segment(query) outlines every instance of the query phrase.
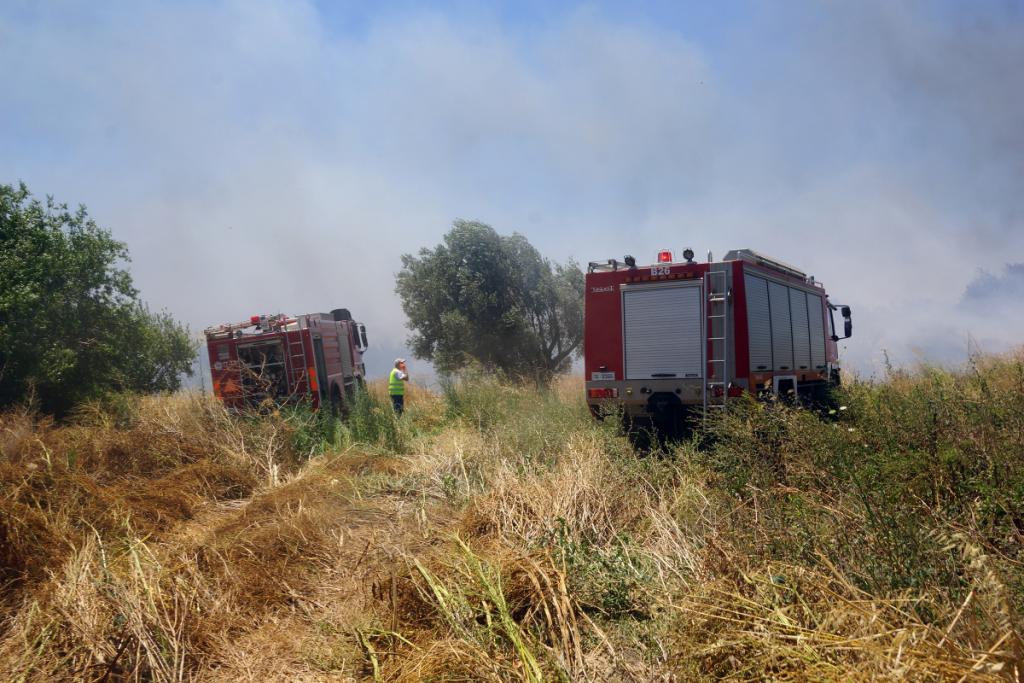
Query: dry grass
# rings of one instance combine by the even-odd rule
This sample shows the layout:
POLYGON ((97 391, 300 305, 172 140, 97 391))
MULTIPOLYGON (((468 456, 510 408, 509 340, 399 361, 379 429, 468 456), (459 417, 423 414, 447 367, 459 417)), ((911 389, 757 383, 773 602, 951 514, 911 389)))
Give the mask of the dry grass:
MULTIPOLYGON (((964 522, 932 515, 931 537, 937 549, 951 556, 967 587, 948 584, 930 566, 904 567, 913 575, 930 576, 913 589, 865 591, 862 572, 847 573, 824 554, 783 560, 802 534, 820 532, 818 543, 843 543, 850 533, 878 533, 863 517, 873 510, 851 505, 854 492, 818 491, 809 480, 793 486, 806 462, 781 462, 788 479, 763 482, 772 489, 737 498, 704 463, 706 456, 684 448, 674 461, 635 459, 609 432, 579 424, 570 412, 552 411, 549 401, 578 406, 578 395, 555 392, 541 400, 509 390, 501 405, 505 417, 495 421, 470 405, 472 420, 459 422, 424 444, 411 467, 416 476, 407 485, 463 510, 449 541, 429 556, 410 556, 404 617, 409 645, 397 644, 399 661, 381 667, 383 677, 398 680, 453 677, 505 680, 698 680, 1017 680, 1019 669, 1018 612, 1005 581, 1019 566, 1003 554, 998 568, 980 527, 966 533, 964 522), (812 528, 790 506, 798 498, 836 515, 812 528), (510 613, 518 629, 510 632, 500 615, 510 613)), ((829 434, 847 430, 782 410, 785 417, 829 434)), ((792 433, 792 449, 833 445, 830 439, 792 433)), ((921 390, 921 375, 896 378, 894 391, 921 390)), ((747 423, 730 426, 770 444, 775 436, 747 423)), ((764 455, 769 468, 788 456, 785 450, 764 455)), ((852 544, 836 554, 863 552, 867 544, 852 544)), ((966 442, 977 433, 961 422, 966 442)), ((965 400, 980 400, 970 386, 965 400)), ((889 400, 910 402, 905 392, 889 400)))
POLYGON ((7 615, 1 624, 0 671, 13 680, 144 678, 155 680, 190 680, 199 671, 226 670, 237 664, 234 639, 258 631, 284 614, 315 611, 314 598, 337 573, 340 557, 367 552, 353 537, 361 519, 374 530, 380 521, 375 505, 358 505, 355 479, 388 469, 388 460, 349 453, 309 461, 295 448, 297 432, 307 427, 299 413, 256 421, 229 416, 216 404, 199 396, 147 397, 122 421, 97 408, 81 412, 73 423, 61 425, 20 412, 3 417, 2 506, 4 593, 7 615))
POLYGON ((935 605, 931 623, 924 623, 911 607, 922 596, 882 597, 868 595, 840 572, 755 561, 726 543, 729 522, 685 474, 673 485, 679 496, 670 497, 611 465, 600 449, 582 450, 575 443, 554 472, 517 479, 506 471, 487 494, 473 498, 466 507, 457 536, 431 560, 413 558, 408 580, 418 589, 407 597, 419 605, 406 633, 416 647, 402 648, 398 664, 384 671, 397 681, 443 679, 457 671, 476 671, 481 680, 765 680, 1001 680, 1014 676, 1013 630, 989 632, 980 622, 950 638, 963 614, 953 605, 935 605), (501 615, 509 613, 519 630, 508 633, 501 615), (423 603, 434 609, 423 616, 423 603))
MULTIPOLYGON (((132 411, 91 408, 63 426, 23 412, 0 417, 0 473, 6 616, 0 626, 0 671, 11 680, 380 680, 385 681, 1018 680, 1021 560, 1008 527, 982 523, 986 508, 953 505, 974 492, 972 481, 935 470, 947 490, 905 520, 892 512, 881 484, 865 500, 843 482, 875 470, 842 470, 820 453, 842 454, 851 438, 845 427, 784 410, 742 416, 710 451, 684 446, 672 457, 637 458, 610 426, 592 423, 580 399, 578 379, 567 379, 544 393, 477 377, 440 395, 413 388, 406 416, 395 421, 378 386, 325 454, 309 459, 320 448, 306 417, 282 414, 254 421, 226 415, 216 404, 193 396, 144 398, 132 411), (885 555, 911 522, 925 526, 914 555, 885 555)), ((947 391, 947 380, 923 373, 900 375, 882 387, 854 387, 850 411, 859 449, 870 442, 891 480, 913 439, 941 435, 935 450, 982 448, 996 467, 1004 467, 999 445, 1016 426, 1013 400, 975 383, 964 387, 973 414, 952 409, 925 428, 932 391, 947 391), (880 390, 891 405, 868 410, 880 390), (997 412, 994 425, 981 407, 997 412)), ((995 359, 979 372, 1020 401, 1024 396, 995 359)))
POLYGON ((761 678, 820 680, 1001 680, 1007 661, 989 656, 1005 644, 1006 634, 992 641, 988 652, 945 639, 942 630, 921 622, 912 609, 912 599, 880 599, 862 592, 840 574, 826 575, 799 566, 770 565, 732 572, 701 583, 668 605, 678 613, 676 637, 668 639, 671 651, 687 653, 677 662, 694 677, 746 679, 761 678))

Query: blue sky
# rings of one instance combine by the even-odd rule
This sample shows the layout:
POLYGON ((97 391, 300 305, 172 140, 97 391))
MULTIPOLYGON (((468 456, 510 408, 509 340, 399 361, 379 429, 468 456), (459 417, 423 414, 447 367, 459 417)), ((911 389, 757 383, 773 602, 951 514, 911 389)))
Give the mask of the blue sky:
POLYGON ((870 374, 887 351, 897 362, 962 360, 972 342, 993 352, 1017 344, 1024 326, 1018 313, 1024 258, 1024 17, 1021 2, 881 2, 436 3, 274 2, 8 2, 0 4, 0 62, 6 69, 0 96, 0 182, 25 181, 34 192, 89 206, 91 215, 129 245, 135 279, 148 302, 188 322, 194 329, 264 311, 297 312, 347 306, 372 329, 378 370, 403 350, 404 320, 392 288, 401 253, 436 244, 454 218, 481 219, 503 232, 520 231, 552 259, 590 260, 692 246, 698 253, 750 247, 796 264, 825 282, 834 299, 854 306, 857 335, 843 351, 852 366, 870 374))

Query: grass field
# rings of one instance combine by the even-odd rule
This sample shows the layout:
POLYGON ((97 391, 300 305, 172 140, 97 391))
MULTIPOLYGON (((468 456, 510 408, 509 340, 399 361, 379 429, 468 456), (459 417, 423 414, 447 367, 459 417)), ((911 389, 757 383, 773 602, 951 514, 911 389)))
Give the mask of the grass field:
POLYGON ((922 367, 872 382, 851 382, 838 396, 841 408, 827 418, 781 405, 739 402, 712 432, 667 454, 638 456, 613 426, 591 420, 576 377, 541 392, 472 376, 437 393, 412 388, 405 417, 395 420, 378 385, 361 399, 343 425, 297 409, 253 419, 228 415, 211 399, 195 394, 117 398, 83 408, 65 424, 22 410, 0 416, 0 675, 4 680, 599 681, 784 680, 1019 680, 1024 598, 1024 360, 1019 356, 980 358, 957 370, 922 367))

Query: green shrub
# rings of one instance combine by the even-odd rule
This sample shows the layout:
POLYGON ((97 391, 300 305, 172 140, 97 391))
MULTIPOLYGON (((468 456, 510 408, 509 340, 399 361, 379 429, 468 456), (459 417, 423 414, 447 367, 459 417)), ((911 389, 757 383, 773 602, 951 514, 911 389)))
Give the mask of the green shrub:
POLYGON ((854 382, 837 393, 841 407, 835 420, 823 421, 813 412, 776 403, 737 403, 715 431, 712 447, 697 458, 714 473, 715 481, 741 502, 740 516, 756 517, 757 532, 746 537, 751 552, 773 559, 814 563, 824 556, 875 594, 936 588, 961 599, 974 575, 950 538, 955 529, 966 540, 960 543, 988 548, 998 575, 1009 576, 1011 563, 1024 559, 1019 536, 1024 524, 1024 462, 1019 454, 1024 432, 1024 369, 1019 359, 989 359, 955 371, 925 366, 913 371, 894 372, 883 381, 854 382))
POLYGON ((291 428, 290 436, 292 449, 299 454, 305 454, 307 458, 319 455, 337 446, 339 439, 339 428, 338 419, 326 410, 314 410, 310 404, 304 403, 280 409, 280 415, 291 428))
POLYGON ((650 605, 644 600, 643 587, 650 580, 649 569, 640 560, 641 555, 634 548, 631 553, 632 540, 628 533, 618 534, 610 544, 595 544, 586 537, 576 534, 569 528, 564 519, 560 519, 558 527, 542 541, 542 546, 551 548, 557 561, 565 571, 571 592, 585 608, 602 613, 606 616, 615 619, 626 617, 648 617, 650 605))
POLYGON ((409 443, 408 429, 404 427, 388 401, 379 399, 361 387, 355 393, 354 398, 342 424, 346 442, 350 444, 364 444, 378 447, 390 452, 399 453, 405 452, 409 443))
POLYGON ((441 381, 442 394, 445 402, 446 416, 449 420, 462 419, 480 430, 485 430, 502 421, 518 397, 516 388, 498 374, 486 372, 478 367, 467 369, 457 375, 443 377, 441 381))

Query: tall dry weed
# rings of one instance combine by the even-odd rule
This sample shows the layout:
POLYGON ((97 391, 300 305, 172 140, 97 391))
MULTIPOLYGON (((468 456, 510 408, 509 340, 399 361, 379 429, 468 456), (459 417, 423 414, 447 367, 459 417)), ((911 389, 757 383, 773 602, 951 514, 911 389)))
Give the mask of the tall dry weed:
POLYGON ((253 419, 230 415, 198 397, 163 397, 81 410, 72 424, 57 424, 26 412, 0 417, 3 522, 6 617, 0 629, 0 669, 27 680, 59 678, 234 679, 513 680, 1019 680, 1023 545, 1020 540, 1024 374, 1019 357, 980 358, 961 370, 921 368, 844 388, 836 412, 826 418, 793 406, 738 402, 712 435, 658 456, 636 454, 612 425, 595 423, 586 411, 578 379, 561 380, 545 390, 468 375, 438 394, 413 390, 401 419, 374 386, 353 420, 336 429, 306 415, 284 412, 253 419))

